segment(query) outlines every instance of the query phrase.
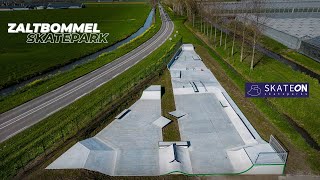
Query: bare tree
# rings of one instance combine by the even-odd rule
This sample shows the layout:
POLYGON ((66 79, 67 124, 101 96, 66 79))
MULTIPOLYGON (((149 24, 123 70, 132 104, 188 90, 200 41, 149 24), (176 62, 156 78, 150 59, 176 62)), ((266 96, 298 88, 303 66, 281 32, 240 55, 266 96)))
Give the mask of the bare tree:
POLYGON ((207 24, 206 28, 207 26, 206 30, 206 34, 209 39, 210 37, 209 36, 210 22, 209 23, 210 18, 209 20, 210 14, 210 8, 207 7, 209 6, 205 6, 206 18, 206 24, 207 24))
POLYGON ((231 56, 235 55, 234 54, 234 48, 236 36, 237 28, 237 23, 238 22, 234 21, 234 26, 233 35, 233 39, 231 52, 231 56))
POLYGON ((197 4, 195 0, 184 0, 184 6, 187 12, 187 16, 189 21, 193 20, 192 21, 192 23, 194 27, 195 15, 197 12, 197 4))
POLYGON ((263 24, 264 24, 266 19, 264 15, 263 14, 264 0, 251 0, 252 14, 253 15, 252 18, 251 25, 252 23, 253 37, 252 54, 250 66, 250 69, 253 70, 255 54, 256 46, 257 39, 260 37, 262 29, 263 24))
POLYGON ((243 60, 244 48, 245 38, 245 34, 247 21, 247 17, 248 13, 247 12, 248 6, 248 2, 244 1, 242 4, 242 12, 240 16, 239 17, 242 22, 243 22, 242 33, 241 51, 240 54, 240 62, 244 61, 243 60))
POLYGON ((158 4, 157 0, 149 0, 149 2, 151 6, 154 10, 153 23, 157 22, 156 21, 156 14, 155 16, 157 8, 156 9, 157 2, 158 4))
MULTIPOLYGON (((222 18, 222 21, 219 26, 220 26, 220 48, 222 45, 223 32, 223 28, 224 28, 222 24, 224 24, 223 19, 222 15, 223 17, 224 12, 223 10, 224 10, 222 6, 220 6, 220 10, 219 12, 220 20, 222 18)), ((225 35, 225 43, 226 41, 227 35, 226 37, 225 35)))
POLYGON ((227 41, 228 33, 226 28, 225 33, 224 46, 224 50, 228 49, 227 48, 227 41))
POLYGON ((194 28, 195 18, 195 13, 193 13, 192 16, 193 16, 192 19, 192 24, 194 28))
POLYGON ((220 7, 220 14, 219 14, 222 20, 221 24, 220 25, 221 32, 220 41, 220 47, 222 44, 222 38, 223 30, 225 31, 224 44, 224 50, 228 49, 227 48, 227 45, 228 31, 226 27, 225 26, 227 22, 226 21, 226 16, 223 15, 229 12, 227 11, 229 10, 225 9, 225 6, 221 4, 220 3, 219 9, 220 7))
POLYGON ((222 29, 220 26, 220 48, 222 45, 222 38, 223 34, 222 29))
MULTIPOLYGON (((217 28, 219 16, 221 14, 219 14, 220 12, 219 5, 218 3, 214 3, 212 7, 213 11, 212 15, 214 16, 214 25, 215 23, 214 28, 215 26, 214 33, 214 42, 216 48, 217 41, 216 38, 217 40, 217 28)), ((221 40, 220 42, 220 47, 221 45, 221 40)))
POLYGON ((203 27, 202 23, 203 19, 202 21, 203 15, 202 16, 203 13, 201 9, 202 8, 202 4, 199 5, 199 9, 200 23, 200 30, 202 34, 202 25, 203 27))
MULTIPOLYGON (((210 18, 210 23, 209 21, 210 25, 210 39, 212 39, 212 30, 213 29, 212 25, 213 27, 212 22, 212 18, 210 18)), ((210 16, 209 17, 213 16, 212 15, 213 10, 211 8, 210 11, 210 16)))
POLYGON ((238 12, 237 14, 237 9, 233 9, 232 13, 233 11, 232 16, 234 17, 233 21, 234 25, 233 34, 232 46, 231 51, 231 56, 235 55, 234 54, 234 49, 236 37, 237 31, 237 27, 238 21, 237 23, 237 18, 238 12))
MULTIPOLYGON (((205 35, 206 29, 205 16, 205 14, 203 17, 203 32, 205 35)), ((202 13, 204 14, 206 13, 202 13)))
POLYGON ((184 15, 184 0, 173 0, 171 1, 167 1, 166 0, 167 4, 172 6, 174 12, 179 15, 184 15))

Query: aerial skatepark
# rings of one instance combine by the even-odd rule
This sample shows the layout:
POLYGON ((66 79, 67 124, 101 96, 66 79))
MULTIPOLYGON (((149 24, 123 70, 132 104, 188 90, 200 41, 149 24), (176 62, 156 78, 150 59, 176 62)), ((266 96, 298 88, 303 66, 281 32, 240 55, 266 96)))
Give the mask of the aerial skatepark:
POLYGON ((195 51, 193 45, 184 43, 167 66, 170 72, 176 110, 169 113, 178 119, 181 141, 173 142, 162 141, 162 129, 172 121, 161 115, 161 86, 153 85, 144 90, 139 100, 116 116, 114 120, 94 137, 78 142, 49 165, 46 169, 86 169, 113 176, 155 176, 169 174, 203 175, 270 174, 283 174, 287 158, 287 152, 277 140, 272 135, 268 143, 262 139, 212 73, 205 65, 200 57, 195 51))

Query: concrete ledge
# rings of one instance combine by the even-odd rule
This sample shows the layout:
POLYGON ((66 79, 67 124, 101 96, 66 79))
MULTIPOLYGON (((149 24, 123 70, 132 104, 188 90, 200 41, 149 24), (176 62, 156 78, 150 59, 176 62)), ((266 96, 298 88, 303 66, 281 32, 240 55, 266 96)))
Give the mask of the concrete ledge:
POLYGON ((169 141, 163 142, 165 141, 160 141, 158 144, 160 149, 161 148, 167 147, 173 144, 176 144, 176 146, 181 146, 186 147, 186 148, 190 146, 190 141, 169 141))
POLYGON ((182 51, 194 51, 194 46, 191 44, 183 44, 182 47, 182 51))
POLYGON ((119 114, 114 118, 116 119, 121 119, 131 111, 130 109, 126 109, 124 110, 119 114))
POLYGON ((182 111, 177 110, 175 111, 169 112, 169 114, 177 118, 180 118, 186 115, 186 113, 182 111))
POLYGON ((172 121, 162 116, 161 117, 157 119, 157 120, 153 122, 153 124, 161 128, 165 127, 167 125, 172 121))
POLYGON ((161 86, 159 85, 153 85, 149 87, 145 90, 144 90, 142 95, 140 99, 149 100, 160 100, 161 98, 161 86))

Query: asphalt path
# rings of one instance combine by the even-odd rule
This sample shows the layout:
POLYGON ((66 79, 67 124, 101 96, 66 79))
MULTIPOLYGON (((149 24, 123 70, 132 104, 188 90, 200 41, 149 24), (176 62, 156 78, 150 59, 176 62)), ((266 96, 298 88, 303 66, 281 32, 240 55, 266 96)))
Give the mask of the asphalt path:
POLYGON ((89 93, 112 79, 143 59, 155 50, 166 41, 173 32, 174 26, 172 22, 161 7, 160 10, 162 25, 159 31, 150 39, 132 51, 96 70, 52 91, 30 101, 4 113, 0 114, 0 143, 20 132, 49 116, 89 93))

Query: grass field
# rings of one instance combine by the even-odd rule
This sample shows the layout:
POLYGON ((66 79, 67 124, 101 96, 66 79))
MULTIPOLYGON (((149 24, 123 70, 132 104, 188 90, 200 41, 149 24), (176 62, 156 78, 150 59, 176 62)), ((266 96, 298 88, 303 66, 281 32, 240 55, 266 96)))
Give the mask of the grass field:
POLYGON ((320 63, 306 56, 288 48, 280 43, 268 37, 265 37, 265 36, 261 38, 260 43, 264 45, 264 47, 265 47, 287 58, 294 62, 295 62, 318 74, 320 74, 320 63))
MULTIPOLYGON (((264 35, 260 35, 257 42, 265 48, 270 50, 275 53, 279 54, 293 62, 306 68, 318 74, 320 74, 320 63, 292 49, 290 49, 284 45, 277 41, 264 35)), ((251 29, 247 27, 246 29, 245 36, 246 39, 252 42, 253 41, 252 39, 253 33, 251 29)), ((237 34, 242 37, 242 34, 243 24, 239 23, 237 23, 237 34)), ((226 25, 227 28, 233 32, 234 30, 234 22, 230 22, 232 23, 226 25)))
POLYGON ((244 63, 240 63, 239 58, 239 46, 237 46, 237 52, 234 59, 229 57, 231 47, 231 42, 229 38, 226 52, 223 46, 215 49, 211 40, 192 27, 191 23, 185 23, 185 17, 178 16, 174 16, 171 9, 167 8, 173 18, 175 25, 175 29, 182 35, 184 43, 193 43, 196 47, 196 51, 201 55, 208 58, 207 66, 216 66, 212 72, 218 76, 217 73, 222 73, 221 78, 227 85, 222 84, 236 102, 236 103, 259 133, 267 140, 271 133, 277 135, 289 150, 289 157, 286 172, 294 174, 320 174, 320 155, 318 151, 310 147, 303 138, 292 126, 288 121, 285 116, 286 115, 293 119, 298 125, 302 127, 319 143, 319 118, 320 100, 319 102, 320 91, 318 82, 314 79, 302 73, 293 70, 289 67, 275 60, 269 58, 263 57, 252 72, 249 69, 249 61, 250 57, 247 53, 247 59, 244 63), (260 98, 254 99, 250 99, 244 98, 244 86, 247 81, 256 82, 309 82, 311 88, 310 97, 303 99, 288 98, 282 99, 278 98, 269 98, 268 100, 260 98), (208 64, 209 60, 215 62, 209 62, 212 64, 208 64))
POLYGON ((127 37, 139 29, 144 23, 151 9, 150 5, 144 4, 123 4, 89 4, 86 8, 80 9, 48 10, 20 11, 0 12, 0 69, 0 88, 16 83, 24 79, 65 64, 75 60, 83 56, 94 52, 100 49, 111 45, 118 41, 127 37), (26 34, 7 34, 7 22, 26 23, 41 22, 54 23, 80 23, 91 22, 98 23, 98 29, 105 33, 110 33, 108 37, 108 43, 96 44, 35 44, 26 44, 26 34))
POLYGON ((110 62, 132 50, 150 38, 160 29, 161 23, 159 11, 156 11, 156 23, 151 26, 146 32, 134 39, 130 41, 130 42, 119 47, 115 50, 111 52, 103 54, 98 58, 88 63, 78 66, 74 69, 56 75, 52 77, 46 77, 40 80, 31 83, 19 90, 14 93, 4 97, 0 98, 0 114, 15 107, 21 104, 44 94, 57 88, 69 82, 90 72, 110 62))

